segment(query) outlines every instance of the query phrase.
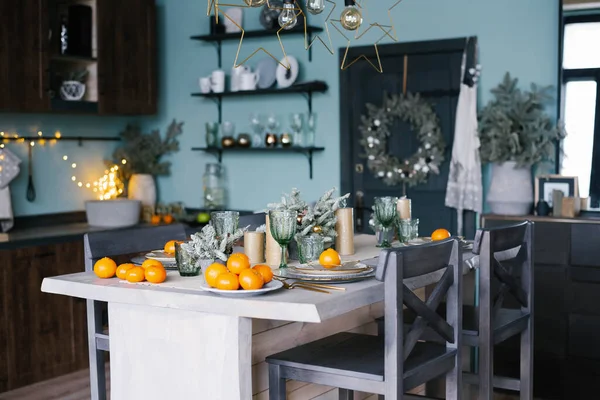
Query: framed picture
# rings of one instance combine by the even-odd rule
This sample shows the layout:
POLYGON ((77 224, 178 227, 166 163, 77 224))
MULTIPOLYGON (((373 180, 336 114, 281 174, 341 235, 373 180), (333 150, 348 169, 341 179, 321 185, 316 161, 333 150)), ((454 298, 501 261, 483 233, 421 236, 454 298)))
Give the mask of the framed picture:
POLYGON ((535 195, 534 200, 536 204, 541 200, 545 200, 551 208, 553 204, 552 194, 553 190, 559 190, 563 192, 565 197, 579 197, 578 178, 559 175, 543 175, 536 177, 535 183, 535 195))

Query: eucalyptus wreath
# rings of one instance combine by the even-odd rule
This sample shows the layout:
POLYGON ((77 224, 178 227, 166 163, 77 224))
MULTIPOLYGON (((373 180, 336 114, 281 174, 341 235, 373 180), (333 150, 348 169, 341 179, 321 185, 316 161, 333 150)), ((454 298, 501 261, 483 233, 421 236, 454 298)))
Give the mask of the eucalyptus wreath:
POLYGON ((359 130, 363 134, 360 142, 366 152, 367 164, 370 171, 387 185, 394 186, 401 184, 413 186, 427 181, 429 173, 439 174, 439 168, 444 159, 445 144, 437 116, 432 106, 418 94, 402 94, 384 95, 383 104, 379 106, 367 104, 367 115, 362 115, 359 130), (393 125, 396 119, 409 123, 416 134, 420 144, 416 152, 405 160, 401 160, 393 155, 388 153, 387 142, 390 135, 400 133, 393 130, 393 125))

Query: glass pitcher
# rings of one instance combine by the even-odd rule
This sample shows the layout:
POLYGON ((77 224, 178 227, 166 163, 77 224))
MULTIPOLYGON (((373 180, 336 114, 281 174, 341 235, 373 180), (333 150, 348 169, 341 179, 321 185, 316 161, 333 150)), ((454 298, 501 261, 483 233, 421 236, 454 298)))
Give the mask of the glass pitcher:
POLYGON ((203 178, 203 190, 204 208, 208 210, 219 210, 225 208, 225 188, 221 164, 210 163, 206 165, 206 169, 203 178))

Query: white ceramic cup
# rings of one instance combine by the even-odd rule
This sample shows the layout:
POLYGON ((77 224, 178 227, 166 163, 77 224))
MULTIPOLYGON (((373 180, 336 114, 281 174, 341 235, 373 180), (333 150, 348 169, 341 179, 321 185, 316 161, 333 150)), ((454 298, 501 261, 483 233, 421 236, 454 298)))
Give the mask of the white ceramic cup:
POLYGON ((239 85, 239 89, 242 90, 255 90, 257 86, 260 76, 258 72, 253 73, 249 72, 240 75, 239 85))
POLYGON ((201 93, 210 93, 211 89, 211 78, 209 77, 203 77, 199 78, 199 85, 201 93))
POLYGON ((251 72, 251 71, 250 67, 243 65, 240 66, 232 68, 231 72, 230 87, 230 91, 235 92, 239 90, 240 88, 240 78, 243 74, 251 72))
POLYGON ((212 92, 217 93, 221 93, 225 91, 225 72, 221 70, 217 70, 213 71, 210 77, 211 88, 212 92))

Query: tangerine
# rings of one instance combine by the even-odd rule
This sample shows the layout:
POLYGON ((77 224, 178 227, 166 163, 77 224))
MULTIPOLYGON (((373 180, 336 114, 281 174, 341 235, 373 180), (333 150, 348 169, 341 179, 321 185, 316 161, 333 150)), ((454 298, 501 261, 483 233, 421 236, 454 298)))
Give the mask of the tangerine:
POLYGON ((229 272, 226 266, 218 263, 213 263, 206 268, 204 275, 206 281, 208 285, 212 287, 216 287, 217 279, 220 274, 229 272))
POLYGON ((110 278, 114 277, 116 272, 117 268, 115 261, 107 257, 104 257, 96 262, 94 265, 94 273, 100 278, 110 278))
POLYGON ((169 255, 175 254, 175 245, 176 243, 180 244, 182 243, 181 241, 171 240, 167 242, 164 247, 164 252, 167 254, 171 254, 169 255))
POLYGON ((166 271, 163 267, 155 266, 151 266, 146 269, 144 274, 145 278, 148 282, 157 284, 160 283, 164 282, 166 279, 166 271))
POLYGON ((339 267, 341 264, 341 258, 338 252, 330 248, 322 252, 319 258, 319 263, 324 267, 328 269, 339 267))
POLYGON ((126 274, 128 270, 134 267, 135 267, 135 265, 131 263, 125 263, 120 265, 119 265, 116 271, 116 275, 119 279, 124 280, 126 279, 126 274))
POLYGON ((451 237, 451 235, 449 231, 445 229, 441 228, 440 229, 436 229, 431 235, 432 242, 433 241, 438 241, 446 239, 451 237))
POLYGON ((167 214, 162 217, 164 223, 169 224, 173 223, 174 219, 174 218, 171 214, 167 214))
POLYGON ((256 290, 261 289, 264 285, 264 280, 261 273, 257 270, 251 269, 245 269, 240 273, 239 278, 239 282, 241 287, 245 290, 256 290))
POLYGON ((263 264, 258 264, 251 268, 254 270, 258 271, 262 276, 265 284, 271 282, 273 278, 274 275, 271 268, 267 265, 263 264))
POLYGON ((151 224, 156 225, 160 224, 161 220, 161 216, 159 215, 152 215, 151 220, 150 219, 151 224))
POLYGON ((139 266, 135 266, 127 271, 126 276, 126 280, 129 282, 135 283, 144 281, 145 277, 145 269, 139 266))
POLYGON ((218 275, 215 284, 215 288, 222 290, 238 290, 240 285, 239 284, 239 279, 237 275, 233 273, 229 272, 225 272, 218 275))
POLYGON ((250 268, 250 261, 248 257, 243 253, 233 253, 227 261, 227 267, 230 272, 234 273, 239 275, 243 270, 250 268))
POLYGON ((146 259, 141 265, 143 269, 145 269, 151 266, 159 266, 164 268, 163 264, 159 261, 154 259, 146 259))

